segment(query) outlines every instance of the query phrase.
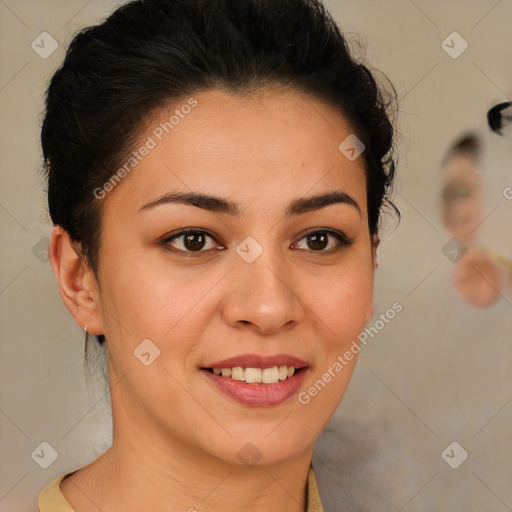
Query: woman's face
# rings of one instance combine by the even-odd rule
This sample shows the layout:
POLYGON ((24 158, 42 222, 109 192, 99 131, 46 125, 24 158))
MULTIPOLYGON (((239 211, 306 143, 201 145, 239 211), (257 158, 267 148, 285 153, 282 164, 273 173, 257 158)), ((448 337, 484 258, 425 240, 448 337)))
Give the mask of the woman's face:
POLYGON ((239 97, 211 89, 194 95, 195 107, 180 109, 181 103, 154 117, 139 143, 152 149, 140 151, 137 166, 103 198, 98 281, 98 325, 107 338, 114 418, 114 439, 126 436, 187 450, 189 454, 208 454, 226 461, 272 463, 287 460, 310 448, 337 406, 348 383, 356 358, 344 357, 372 313, 374 249, 368 227, 365 179, 362 156, 350 160, 337 148, 353 131, 343 116, 332 107, 293 91, 239 97), (165 125, 176 108, 182 113, 177 124, 165 125), (292 378, 285 367, 297 368, 292 378))

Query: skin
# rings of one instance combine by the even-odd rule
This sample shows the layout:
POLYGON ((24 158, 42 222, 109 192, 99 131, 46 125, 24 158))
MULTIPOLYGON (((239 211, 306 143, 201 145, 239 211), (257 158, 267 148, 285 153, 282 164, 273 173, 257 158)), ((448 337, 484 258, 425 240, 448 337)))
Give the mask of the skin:
POLYGON ((489 255, 480 249, 476 248, 469 250, 455 266, 453 281, 457 291, 464 302, 473 307, 483 309, 492 306, 500 297, 502 291, 504 290, 507 278, 505 269, 493 260, 489 255))
MULTIPOLYGON (((114 426, 112 446, 103 455, 62 482, 61 491, 77 512, 101 511, 224 510, 279 511, 305 509, 307 476, 315 441, 342 398, 356 362, 356 356, 305 406, 294 396, 277 406, 259 408, 238 403, 215 388, 198 368, 226 358, 246 354, 292 354, 310 364, 301 391, 308 390, 349 347, 373 314, 373 281, 378 238, 370 236, 367 217, 366 188, 362 156, 350 162, 337 147, 353 131, 340 111, 311 97, 282 89, 243 96, 212 90, 193 95, 198 104, 103 201, 98 278, 78 259, 65 232, 56 226, 50 241, 50 257, 63 299, 78 324, 93 334, 106 334, 114 426), (140 211, 142 206, 170 191, 195 192, 217 196, 238 203, 242 214, 235 216, 177 203, 162 204, 140 211), (290 201, 335 191, 347 193, 359 206, 337 203, 298 215, 284 216, 290 201), (208 239, 206 251, 188 257, 170 247, 184 249, 183 238, 159 245, 161 238, 187 227, 210 230, 218 240, 208 239), (314 228, 327 228, 345 233, 354 243, 345 247, 331 236, 325 252, 311 250, 305 231, 314 228), (150 366, 144 366, 132 353, 144 338, 152 340, 162 353, 150 366), (263 253, 249 265, 234 250, 249 235, 263 247, 263 253), (252 466, 244 465, 236 454, 249 442, 256 446, 261 458, 252 466)), ((177 106, 150 118, 141 141, 177 106)))
POLYGON ((443 192, 442 215, 445 226, 451 234, 464 242, 470 242, 477 236, 477 228, 482 220, 480 181, 477 164, 473 158, 465 154, 456 154, 449 159, 443 170, 443 192))

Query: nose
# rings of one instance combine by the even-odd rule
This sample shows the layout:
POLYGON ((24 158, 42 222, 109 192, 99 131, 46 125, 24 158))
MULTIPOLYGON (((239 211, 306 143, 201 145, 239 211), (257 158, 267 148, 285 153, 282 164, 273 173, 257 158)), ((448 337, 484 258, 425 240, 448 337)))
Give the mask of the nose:
POLYGON ((223 318, 228 325, 238 328, 245 327, 261 334, 271 334, 292 328, 300 322, 304 314, 304 305, 298 294, 297 287, 297 279, 289 265, 282 256, 270 255, 268 251, 264 251, 253 263, 248 263, 235 254, 235 267, 230 274, 230 280, 227 292, 222 307, 223 318))

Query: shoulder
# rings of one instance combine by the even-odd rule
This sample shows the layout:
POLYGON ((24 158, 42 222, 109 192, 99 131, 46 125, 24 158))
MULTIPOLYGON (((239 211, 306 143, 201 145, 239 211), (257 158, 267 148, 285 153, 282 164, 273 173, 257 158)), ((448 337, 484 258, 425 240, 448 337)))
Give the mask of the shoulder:
POLYGON ((60 489, 60 484, 64 478, 65 478, 73 473, 67 473, 57 478, 42 490, 39 496, 39 512, 74 512, 73 508, 65 498, 60 489))

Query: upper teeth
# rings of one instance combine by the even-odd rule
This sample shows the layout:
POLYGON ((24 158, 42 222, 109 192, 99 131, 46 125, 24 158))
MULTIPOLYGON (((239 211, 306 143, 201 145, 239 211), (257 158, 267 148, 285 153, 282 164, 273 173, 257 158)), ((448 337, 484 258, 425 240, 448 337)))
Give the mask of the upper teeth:
POLYGON ((294 374, 295 370, 294 366, 275 366, 270 368, 245 368, 241 367, 225 368, 214 368, 212 373, 225 377, 229 377, 240 381, 244 381, 248 383, 257 383, 272 384, 290 377, 294 374))

